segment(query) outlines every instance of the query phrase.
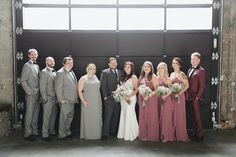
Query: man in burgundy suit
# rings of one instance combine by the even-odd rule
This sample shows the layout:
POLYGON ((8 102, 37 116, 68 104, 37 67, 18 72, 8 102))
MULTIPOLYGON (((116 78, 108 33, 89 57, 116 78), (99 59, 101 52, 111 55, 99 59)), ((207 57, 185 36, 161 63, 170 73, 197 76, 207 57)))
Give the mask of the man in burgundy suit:
POLYGON ((191 56, 191 63, 192 67, 188 70, 189 86, 189 88, 187 92, 187 99, 190 103, 190 108, 193 125, 193 136, 190 138, 194 141, 201 141, 203 140, 204 132, 203 123, 201 119, 200 107, 200 103, 202 99, 204 94, 206 78, 205 79, 206 74, 205 69, 200 66, 201 57, 200 53, 196 52, 193 52, 191 56))

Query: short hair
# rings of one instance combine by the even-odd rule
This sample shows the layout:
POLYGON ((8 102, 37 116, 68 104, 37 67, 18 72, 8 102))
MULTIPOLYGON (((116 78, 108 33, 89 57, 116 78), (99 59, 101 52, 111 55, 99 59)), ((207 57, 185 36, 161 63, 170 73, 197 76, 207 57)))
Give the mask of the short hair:
POLYGON ((96 65, 93 63, 89 63, 86 68, 86 72, 88 72, 91 68, 95 68, 96 71, 96 65))
POLYGON ((63 64, 67 64, 65 63, 69 60, 73 60, 73 58, 71 57, 64 57, 63 62, 63 64))
POLYGON ((108 64, 109 63, 113 60, 117 60, 116 61, 118 60, 114 57, 110 57, 108 60, 108 64))
POLYGON ((29 56, 31 52, 35 52, 38 53, 36 49, 30 49, 28 50, 28 54, 29 56))
POLYGON ((191 56, 195 56, 196 57, 200 60, 201 60, 201 54, 199 52, 195 52, 191 54, 191 56))

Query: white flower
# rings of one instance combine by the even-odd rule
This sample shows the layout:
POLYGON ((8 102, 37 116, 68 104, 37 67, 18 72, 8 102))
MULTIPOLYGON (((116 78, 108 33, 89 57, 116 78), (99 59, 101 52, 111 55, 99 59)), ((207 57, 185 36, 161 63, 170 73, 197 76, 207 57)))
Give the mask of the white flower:
POLYGON ((176 94, 180 93, 180 92, 182 89, 183 88, 181 84, 177 83, 173 83, 175 84, 172 84, 171 90, 173 94, 174 93, 176 94))
POLYGON ((169 88, 164 86, 159 86, 156 91, 158 96, 164 96, 168 94, 169 92, 169 88))
POLYGON ((127 88, 121 85, 122 86, 118 85, 116 90, 112 92, 112 95, 115 100, 115 101, 120 102, 122 98, 123 97, 128 95, 127 92, 128 92, 127 88))
POLYGON ((145 85, 143 84, 139 86, 138 90, 139 92, 143 97, 147 96, 151 96, 152 92, 152 90, 148 87, 145 85))

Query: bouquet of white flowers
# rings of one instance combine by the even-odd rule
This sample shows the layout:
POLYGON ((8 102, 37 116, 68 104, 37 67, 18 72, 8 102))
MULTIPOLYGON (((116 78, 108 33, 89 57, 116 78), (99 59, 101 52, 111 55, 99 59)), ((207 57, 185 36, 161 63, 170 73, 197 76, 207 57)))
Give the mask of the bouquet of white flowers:
MULTIPOLYGON (((159 86, 156 91, 157 95, 160 97, 164 96, 168 94, 170 90, 168 87, 163 86, 159 86)), ((164 105, 164 101, 162 98, 160 100, 159 98, 161 105, 164 105)))
MULTIPOLYGON (((143 96, 143 97, 147 97, 151 96, 152 92, 152 90, 147 86, 143 84, 138 87, 139 94, 143 96)), ((143 105, 144 107, 147 102, 147 100, 145 100, 143 101, 143 105)))
POLYGON ((139 93, 144 97, 147 96, 151 96, 152 92, 152 90, 148 87, 145 85, 143 84, 139 86, 138 89, 139 93))
POLYGON ((116 90, 112 92, 112 95, 115 100, 115 101, 120 102, 122 97, 126 95, 126 88, 123 86, 118 85, 116 90))
POLYGON ((176 97, 178 101, 178 105, 180 103, 180 99, 179 94, 181 92, 182 88, 183 88, 181 84, 177 83, 174 83, 171 88, 172 93, 175 94, 174 97, 175 99, 176 97))
POLYGON ((169 92, 169 88, 164 86, 159 86, 156 91, 158 96, 161 96, 159 97, 167 95, 169 92))
POLYGON ((182 85, 178 83, 174 83, 171 88, 172 93, 177 94, 179 94, 182 89, 182 85))

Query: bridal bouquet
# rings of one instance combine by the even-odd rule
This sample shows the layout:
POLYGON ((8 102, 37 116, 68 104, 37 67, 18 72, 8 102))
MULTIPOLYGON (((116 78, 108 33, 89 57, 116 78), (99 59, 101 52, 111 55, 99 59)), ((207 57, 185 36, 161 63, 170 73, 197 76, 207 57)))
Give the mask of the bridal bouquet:
POLYGON ((169 88, 164 86, 159 86, 156 91, 158 96, 161 96, 159 97, 167 95, 169 92, 169 88))
MULTIPOLYGON (((128 89, 125 87, 121 85, 118 85, 116 90, 112 92, 112 95, 115 100, 115 101, 120 102, 121 102, 121 100, 123 97, 128 95, 127 91, 128 93, 128 89)), ((129 99, 127 102, 129 105, 131 103, 129 99)))
POLYGON ((112 95, 115 100, 115 101, 120 102, 122 97, 126 95, 126 88, 123 86, 118 85, 116 90, 112 92, 112 95))
POLYGON ((171 88, 172 93, 175 94, 174 97, 175 98, 179 99, 178 100, 178 105, 180 102, 180 98, 178 94, 181 92, 182 88, 183 88, 181 84, 177 83, 174 83, 171 88))
MULTIPOLYGON (((140 85, 138 88, 139 94, 143 96, 144 97, 149 96, 147 97, 151 96, 152 92, 152 90, 147 86, 143 84, 144 85, 140 85)), ((144 100, 144 101, 143 105, 144 107, 147 102, 147 100, 144 100)))

